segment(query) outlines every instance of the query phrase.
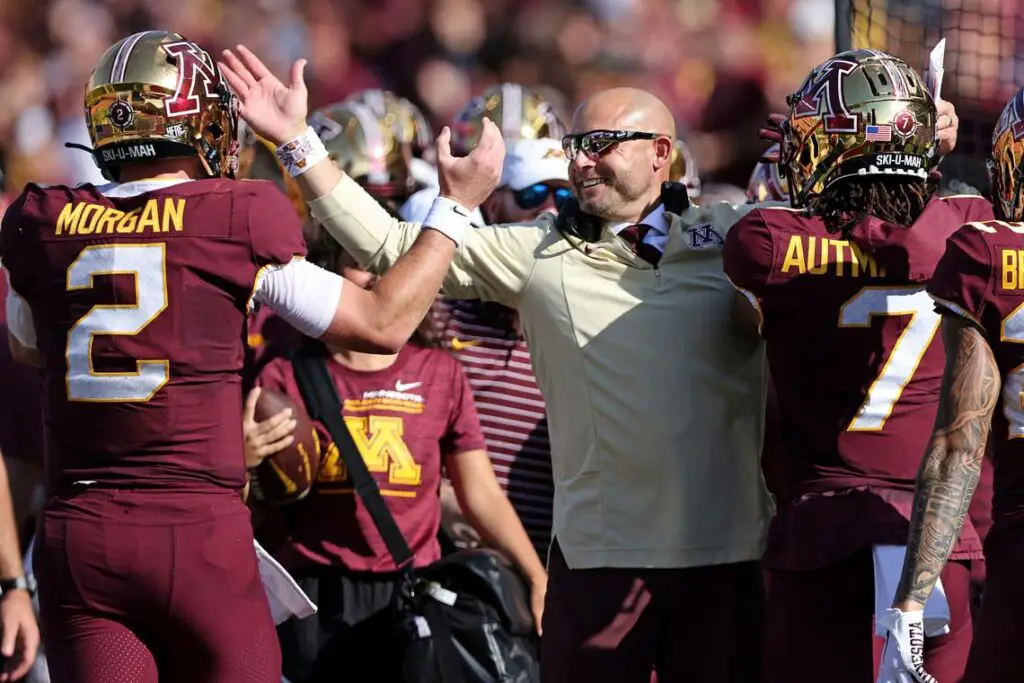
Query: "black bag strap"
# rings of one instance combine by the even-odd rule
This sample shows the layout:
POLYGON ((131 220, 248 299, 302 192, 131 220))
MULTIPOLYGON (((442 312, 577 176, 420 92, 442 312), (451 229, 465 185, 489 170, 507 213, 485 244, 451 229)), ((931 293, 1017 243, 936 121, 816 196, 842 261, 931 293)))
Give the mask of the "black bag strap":
POLYGON ((362 500, 397 567, 401 570, 411 563, 413 554, 386 504, 374 479, 370 473, 342 417, 342 405, 321 349, 314 346, 298 352, 292 359, 295 378, 310 417, 321 421, 327 428, 351 477, 356 492, 362 500))
MULTIPOLYGON (((396 565, 403 572, 411 572, 413 554, 385 502, 375 481, 369 471, 342 417, 342 407, 335 383, 330 375, 322 348, 318 345, 309 345, 293 356, 292 363, 297 384, 310 417, 320 420, 327 428, 351 477, 356 492, 362 500, 396 565)), ((452 632, 437 600, 428 594, 420 603, 423 617, 431 630, 441 683, 464 683, 461 661, 452 632)))

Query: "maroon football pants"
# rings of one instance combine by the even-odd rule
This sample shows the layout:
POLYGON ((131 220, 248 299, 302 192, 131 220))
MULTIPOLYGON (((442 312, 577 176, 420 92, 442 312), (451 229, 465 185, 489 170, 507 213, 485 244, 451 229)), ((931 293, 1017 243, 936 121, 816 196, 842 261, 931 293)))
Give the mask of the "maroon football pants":
POLYGON ((49 505, 41 521, 34 562, 38 582, 44 643, 52 680, 67 683, 245 683, 280 683, 281 655, 267 601, 260 582, 248 510, 236 495, 206 496, 96 491, 78 496, 72 504, 49 505))
POLYGON ((635 569, 627 568, 569 569, 557 542, 552 543, 541 647, 541 683, 652 683, 652 668, 656 670, 658 683, 683 683, 711 681, 718 683, 750 683, 758 681, 762 635, 764 590, 761 570, 757 562, 679 569, 635 569))
MULTIPOLYGON (((804 571, 768 570, 768 601, 767 605, 764 682, 769 683, 862 683, 875 680, 883 640, 874 636, 874 582, 872 549, 866 548, 818 570, 804 571)), ((925 668, 942 683, 959 683, 962 679, 972 639, 969 592, 970 574, 968 563, 949 562, 941 576, 950 609, 950 634, 925 640, 925 668)))

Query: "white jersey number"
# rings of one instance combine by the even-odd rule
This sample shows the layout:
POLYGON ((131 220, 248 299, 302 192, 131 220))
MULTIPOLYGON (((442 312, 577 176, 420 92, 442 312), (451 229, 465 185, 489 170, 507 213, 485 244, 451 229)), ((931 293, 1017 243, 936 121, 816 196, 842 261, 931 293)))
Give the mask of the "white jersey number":
MULTIPOLYGON (((1019 365, 1007 374, 1003 383, 1002 394, 1003 412, 1008 424, 1008 439, 1024 438, 1024 365, 1019 365)), ((1000 340, 1004 342, 1017 343, 1024 343, 1024 303, 1011 312, 1002 322, 1000 340)))
POLYGON ((891 350, 879 374, 868 390, 864 401, 848 426, 846 431, 878 431, 882 429, 906 386, 911 380, 922 358, 939 329, 941 316, 934 311, 934 302, 922 287, 874 288, 866 287, 844 304, 840 311, 839 327, 869 327, 874 316, 909 316, 909 321, 891 350))
POLYGON ((68 334, 66 350, 68 399, 72 401, 101 402, 147 402, 169 380, 169 363, 165 360, 136 360, 136 371, 127 373, 108 373, 94 371, 92 363, 92 343, 95 335, 137 335, 168 306, 165 244, 119 244, 86 247, 67 270, 67 291, 92 288, 94 276, 111 274, 132 275, 135 279, 136 301, 130 304, 96 305, 73 325, 68 334))

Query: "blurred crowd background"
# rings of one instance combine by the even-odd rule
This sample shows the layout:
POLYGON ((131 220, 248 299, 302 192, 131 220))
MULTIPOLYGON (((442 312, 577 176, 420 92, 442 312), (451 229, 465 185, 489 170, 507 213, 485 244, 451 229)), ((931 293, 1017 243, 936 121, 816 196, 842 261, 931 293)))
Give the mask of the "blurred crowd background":
POLYGON ((943 36, 947 41, 942 96, 956 105, 961 121, 957 151, 941 165, 944 183, 953 192, 976 189, 984 193, 989 191, 985 158, 990 151, 992 130, 1005 104, 1024 83, 1024 4, 1019 0, 837 0, 850 13, 850 44, 842 47, 875 47, 896 54, 918 69, 926 67, 929 52, 943 36))
MULTIPOLYGON (((87 154, 62 147, 65 141, 88 143, 81 110, 82 88, 92 65, 106 47, 125 35, 148 28, 170 28, 214 50, 244 41, 283 75, 294 58, 308 57, 307 79, 315 107, 327 104, 367 87, 389 88, 421 105, 436 130, 484 87, 505 80, 534 87, 562 107, 561 116, 568 118, 575 103, 590 92, 616 84, 632 84, 659 93, 673 109, 705 182, 743 186, 763 147, 756 133, 768 111, 783 111, 785 95, 797 87, 809 69, 834 52, 835 0, 2 0, 0 6, 0 165, 6 173, 5 192, 16 194, 27 180, 62 183, 101 179, 87 154)), ((1024 77, 1024 18, 1019 0, 842 0, 851 10, 852 45, 886 48, 923 70, 928 51, 943 34, 948 40, 944 94, 962 112, 962 147, 943 167, 983 191, 986 185, 983 160, 994 118, 1024 77)))
POLYGON ((589 92, 621 83, 652 89, 669 103, 706 179, 743 187, 764 146, 756 134, 767 112, 783 108, 785 95, 799 85, 808 70, 833 52, 833 0, 1 0, 0 7, 0 146, 8 193, 18 193, 26 181, 75 182, 102 180, 86 153, 63 148, 65 140, 88 144, 82 113, 83 86, 95 61, 110 44, 132 32, 153 28, 174 30, 214 51, 242 42, 270 60, 272 68, 283 75, 294 58, 308 57, 306 76, 315 108, 367 87, 389 88, 420 105, 437 131, 477 92, 505 79, 536 88, 560 105, 567 121, 575 104, 589 92))

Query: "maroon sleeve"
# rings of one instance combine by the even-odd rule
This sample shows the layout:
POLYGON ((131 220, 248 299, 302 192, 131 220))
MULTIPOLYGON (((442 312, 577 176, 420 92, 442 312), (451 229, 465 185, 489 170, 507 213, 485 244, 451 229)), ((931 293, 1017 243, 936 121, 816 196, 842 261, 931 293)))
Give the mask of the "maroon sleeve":
POLYGON ((272 391, 287 395, 291 395, 290 386, 294 381, 290 381, 290 362, 286 359, 275 359, 264 366, 255 379, 255 386, 272 391))
POLYGON ((961 223, 980 222, 990 221, 994 219, 993 209, 991 203, 983 197, 972 195, 961 195, 944 198, 947 203, 951 205, 959 212, 962 217, 961 223))
POLYGON ((38 237, 32 233, 35 225, 31 215, 33 186, 29 186, 7 209, 0 225, 0 260, 9 274, 11 287, 22 297, 28 297, 33 290, 35 275, 41 270, 32 264, 38 263, 39 253, 33 245, 38 245, 38 237))
POLYGON ((752 292, 758 298, 762 297, 770 275, 773 262, 773 248, 771 232, 758 209, 747 214, 731 227, 726 237, 723 255, 725 273, 735 287, 752 292))
POLYGON ((247 181, 253 184, 248 210, 249 231, 255 262, 260 267, 269 265, 286 264, 297 257, 306 257, 306 246, 302 231, 302 225, 289 199, 274 185, 267 181, 247 181))
POLYGON ((483 435, 478 414, 470 387, 461 366, 453 357, 449 356, 449 361, 453 370, 451 389, 452 393, 451 410, 447 430, 440 443, 442 455, 447 456, 469 451, 486 449, 486 441, 483 435))
POLYGON ((984 315, 986 303, 992 287, 993 270, 990 250, 984 227, 976 224, 970 224, 962 227, 947 240, 946 249, 928 286, 928 293, 944 308, 960 315, 965 315, 980 324, 984 315))

